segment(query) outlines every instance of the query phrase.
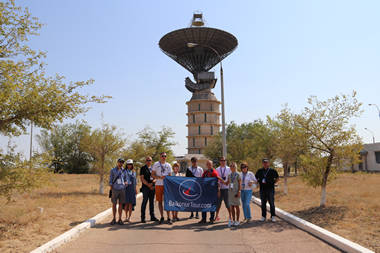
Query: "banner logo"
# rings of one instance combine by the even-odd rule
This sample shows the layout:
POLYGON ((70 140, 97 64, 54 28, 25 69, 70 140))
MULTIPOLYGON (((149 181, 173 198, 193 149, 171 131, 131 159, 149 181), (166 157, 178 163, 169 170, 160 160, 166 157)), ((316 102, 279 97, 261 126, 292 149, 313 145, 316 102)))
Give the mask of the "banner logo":
POLYGON ((196 180, 192 179, 188 179, 184 181, 179 185, 179 193, 182 198, 189 201, 194 201, 198 199, 202 196, 202 188, 198 182, 196 180))

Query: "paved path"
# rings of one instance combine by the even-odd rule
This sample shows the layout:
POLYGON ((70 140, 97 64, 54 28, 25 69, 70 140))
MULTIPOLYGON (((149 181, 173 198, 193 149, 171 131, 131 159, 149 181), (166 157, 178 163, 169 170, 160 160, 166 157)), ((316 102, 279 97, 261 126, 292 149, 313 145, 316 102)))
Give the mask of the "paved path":
MULTIPOLYGON (((161 253, 184 252, 197 252, 220 253, 227 252, 231 253, 242 252, 289 252, 293 253, 300 252, 321 252, 325 253, 330 252, 339 252, 338 250, 323 242, 309 234, 281 220, 274 223, 268 221, 264 223, 257 221, 260 217, 260 209, 256 205, 252 204, 253 212, 253 220, 248 224, 243 224, 237 228, 228 228, 226 223, 227 213, 223 205, 221 215, 221 221, 214 224, 200 225, 196 219, 188 219, 189 213, 179 213, 181 220, 171 225, 164 224, 160 225, 149 221, 145 224, 139 223, 140 217, 140 211, 139 207, 141 200, 139 198, 137 210, 132 215, 132 223, 121 226, 119 225, 109 226, 110 218, 90 229, 82 234, 76 239, 56 250, 59 252, 105 252, 109 253, 114 252, 131 252, 135 253, 144 252, 161 253)), ((158 209, 156 205, 156 214, 158 214, 158 209)))

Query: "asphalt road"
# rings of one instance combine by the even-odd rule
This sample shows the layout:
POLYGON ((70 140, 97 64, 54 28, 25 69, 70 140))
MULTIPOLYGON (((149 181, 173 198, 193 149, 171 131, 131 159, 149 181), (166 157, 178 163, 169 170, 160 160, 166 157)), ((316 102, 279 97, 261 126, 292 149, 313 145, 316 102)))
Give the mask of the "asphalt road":
MULTIPOLYGON (((208 224, 204 225, 196 224, 200 220, 188 219, 189 213, 179 213, 180 220, 172 225, 149 222, 144 224, 140 223, 140 207, 141 199, 139 199, 136 210, 132 215, 131 224, 109 226, 111 217, 80 235, 77 239, 68 243, 57 249, 57 252, 95 252, 131 252, 136 253, 143 252, 164 253, 179 252, 198 252, 219 253, 228 252, 232 253, 243 252, 289 252, 293 253, 300 252, 339 252, 338 250, 311 235, 280 219, 275 223, 269 221, 263 222, 258 221, 260 217, 260 209, 252 203, 253 219, 249 224, 243 224, 236 228, 227 228, 227 212, 222 205, 221 220, 212 225, 208 224)), ((159 219, 158 209, 156 204, 155 213, 159 219)))

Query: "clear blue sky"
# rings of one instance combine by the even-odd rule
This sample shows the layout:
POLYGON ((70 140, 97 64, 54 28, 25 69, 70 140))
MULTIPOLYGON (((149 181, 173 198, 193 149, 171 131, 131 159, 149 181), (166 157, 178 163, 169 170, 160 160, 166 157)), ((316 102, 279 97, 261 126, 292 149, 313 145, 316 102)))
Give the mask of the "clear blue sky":
MULTIPOLYGON (((234 121, 238 123, 247 122, 277 114, 286 102, 293 111, 299 112, 306 104, 307 99, 311 94, 325 99, 340 93, 351 93, 354 89, 363 103, 364 114, 354 122, 365 143, 373 141, 371 134, 365 131, 364 126, 376 133, 375 137, 380 141, 380 120, 375 107, 369 107, 367 103, 380 103, 379 83, 380 79, 380 14, 380 1, 319 0, 257 1, 110 1, 76 1, 72 0, 58 1, 16 1, 16 3, 26 7, 45 24, 39 36, 32 39, 32 47, 47 51, 48 74, 59 73, 74 81, 95 78, 95 84, 83 91, 89 94, 102 94, 114 96, 107 104, 96 105, 83 117, 94 127, 99 127, 102 112, 106 121, 121 128, 129 139, 133 139, 135 133, 148 125, 157 131, 163 125, 171 127, 176 133, 175 139, 179 144, 174 148, 177 155, 186 154, 186 102, 192 95, 184 88, 184 79, 191 74, 161 52, 157 44, 162 36, 171 31, 189 26, 193 11, 201 10, 209 26, 225 30, 235 35, 239 42, 238 48, 224 61, 226 116, 227 122, 234 121)), ((26 136, 15 140, 22 150, 28 150, 29 146, 25 144, 26 136)), ((213 92, 220 98, 219 81, 213 92)), ((215 70, 219 77, 218 66, 215 70)), ((1 142, 7 142, 2 136, 1 142)))

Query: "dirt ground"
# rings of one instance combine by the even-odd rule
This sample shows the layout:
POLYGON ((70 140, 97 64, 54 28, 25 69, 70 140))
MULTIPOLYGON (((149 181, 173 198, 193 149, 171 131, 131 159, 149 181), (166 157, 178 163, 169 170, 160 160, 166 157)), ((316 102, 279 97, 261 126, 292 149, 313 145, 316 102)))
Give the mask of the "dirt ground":
MULTIPOLYGON (((98 177, 94 175, 53 175, 52 180, 52 185, 30 193, 18 196, 11 203, 7 203, 5 199, 0 199, 0 252, 28 252, 111 206, 107 196, 98 194, 98 177)), ((300 177, 293 177, 289 179, 289 195, 283 195, 281 181, 276 194, 276 206, 281 208, 320 226, 380 253, 380 174, 357 174, 344 173, 328 185, 327 204, 326 208, 319 208, 320 189, 314 189, 304 184, 300 177)), ((104 189, 108 193, 108 186, 104 189)))
MULTIPOLYGON (((98 177, 95 175, 73 175, 57 174, 52 177, 52 185, 28 194, 16 196, 10 204, 4 199, 0 199, 0 252, 28 252, 59 235, 100 212, 110 207, 110 202, 107 196, 98 194, 98 177)), ((104 189, 108 193, 108 186, 104 189)))
POLYGON ((328 184, 327 189, 327 205, 323 208, 319 208, 320 194, 320 188, 315 189, 306 185, 302 182, 301 177, 293 177, 289 179, 288 190, 288 195, 283 195, 283 179, 280 183, 276 193, 276 206, 295 215, 366 247, 380 253, 380 174, 353 173, 343 173, 338 175, 337 179, 328 184))

